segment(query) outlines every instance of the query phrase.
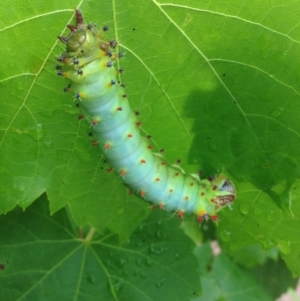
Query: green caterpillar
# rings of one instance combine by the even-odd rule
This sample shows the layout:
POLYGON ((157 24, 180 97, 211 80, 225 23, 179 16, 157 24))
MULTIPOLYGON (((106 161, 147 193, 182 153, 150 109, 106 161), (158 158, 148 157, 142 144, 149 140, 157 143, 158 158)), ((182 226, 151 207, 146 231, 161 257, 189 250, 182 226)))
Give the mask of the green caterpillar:
POLYGON ((102 152, 111 168, 131 190, 145 200, 153 203, 164 209, 177 212, 179 218, 186 212, 195 214, 199 223, 210 217, 213 221, 217 220, 216 211, 236 199, 234 185, 222 174, 210 180, 206 179, 200 180, 198 176, 185 174, 178 165, 169 165, 163 160, 162 156, 152 153, 146 138, 142 137, 139 128, 140 124, 135 114, 131 111, 123 85, 118 82, 117 77, 122 70, 116 70, 113 65, 114 61, 124 55, 113 51, 117 45, 117 41, 105 41, 103 37, 108 28, 99 29, 95 26, 90 24, 84 24, 83 17, 79 10, 75 10, 76 18, 76 25, 67 25, 71 32, 68 37, 58 37, 66 46, 66 52, 57 59, 63 66, 57 66, 58 74, 72 82, 64 91, 73 91, 83 114, 92 127, 94 136, 102 152))

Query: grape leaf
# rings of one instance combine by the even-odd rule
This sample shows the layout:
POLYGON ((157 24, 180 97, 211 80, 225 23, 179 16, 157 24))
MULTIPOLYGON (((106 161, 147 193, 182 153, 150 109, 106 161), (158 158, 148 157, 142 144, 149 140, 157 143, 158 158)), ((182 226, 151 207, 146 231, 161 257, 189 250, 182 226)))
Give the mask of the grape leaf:
POLYGON ((249 244, 260 243, 265 248, 279 247, 286 262, 295 275, 299 275, 300 267, 298 262, 300 247, 297 239, 298 219, 299 159, 299 48, 300 33, 298 4, 294 1, 276 2, 175 0, 170 4, 154 0, 98 2, 86 1, 43 2, 32 0, 23 1, 15 0, 2 4, 0 35, 2 45, 0 52, 3 64, 0 75, 1 92, 0 145, 0 212, 6 213, 17 205, 26 208, 45 191, 50 201, 51 213, 56 212, 67 204, 77 224, 83 226, 89 223, 103 233, 107 227, 118 234, 123 241, 151 211, 150 206, 129 195, 116 176, 109 174, 98 149, 92 146, 89 125, 77 119, 78 110, 73 103, 72 96, 63 93, 66 82, 55 76, 55 58, 64 51, 56 36, 66 34, 65 25, 72 22, 74 6, 83 11, 86 20, 111 27, 106 38, 119 40, 119 50, 125 52, 125 58, 118 63, 126 70, 121 80, 126 83, 127 94, 133 109, 140 111, 143 132, 152 134, 155 149, 164 148, 167 161, 171 163, 181 158, 183 168, 188 172, 202 171, 206 176, 225 171, 236 183, 238 198, 232 210, 224 210, 220 215, 219 235, 230 248, 237 249, 249 244))
POLYGON ((194 293, 200 290, 199 278, 197 274, 197 262, 193 253, 194 243, 178 229, 178 222, 174 219, 165 220, 161 212, 157 211, 134 232, 130 240, 118 246, 116 235, 112 233, 98 234, 94 228, 88 227, 79 231, 70 220, 65 209, 60 210, 49 218, 49 207, 44 196, 23 212, 19 208, 0 218, 0 286, 0 299, 9 301, 22 300, 82 300, 102 300, 146 300, 175 300, 179 301, 190 300, 194 293))
POLYGON ((262 287, 251 274, 234 265, 226 255, 220 253, 214 260, 211 268, 211 272, 201 278, 201 282, 203 289, 203 295, 193 300, 196 301, 215 301, 219 300, 226 301, 236 301, 240 300, 251 301, 260 300, 265 301, 269 301, 273 300, 269 294, 264 291, 262 287))

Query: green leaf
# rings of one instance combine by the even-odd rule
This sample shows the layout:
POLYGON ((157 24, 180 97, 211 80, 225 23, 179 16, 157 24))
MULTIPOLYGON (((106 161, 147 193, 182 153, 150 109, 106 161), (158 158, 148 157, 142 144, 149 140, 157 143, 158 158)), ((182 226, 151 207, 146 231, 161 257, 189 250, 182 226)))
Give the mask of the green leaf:
POLYGON ((5 213, 17 206, 26 208, 46 190, 52 214, 67 204, 76 223, 81 226, 90 224, 103 234, 107 228, 118 234, 121 240, 126 240, 139 223, 151 212, 151 206, 128 194, 118 178, 106 172, 107 167, 89 135, 90 126, 77 119, 78 109, 74 106, 72 96, 63 93, 63 88, 68 84, 55 75, 55 59, 63 50, 63 45, 59 44, 56 36, 66 34, 65 25, 73 22, 73 8, 77 6, 83 11, 86 20, 111 27, 106 38, 119 40, 119 50, 125 52, 125 59, 118 62, 125 70, 122 80, 126 85, 132 109, 140 111, 144 132, 152 135, 155 149, 164 148, 166 161, 172 163, 180 157, 187 172, 203 171, 203 175, 212 175, 224 171, 235 181, 239 197, 231 210, 225 210, 220 214, 219 235, 233 250, 259 243, 265 248, 279 247, 286 262, 296 276, 300 273, 299 257, 300 246, 297 240, 300 223, 298 203, 300 147, 299 100, 299 73, 300 33, 298 22, 300 16, 299 5, 294 1, 244 1, 176 0, 169 2, 141 0, 137 2, 120 0, 110 1, 61 1, 13 0, 2 4, 0 13, 1 67, 0 79, 1 91, 0 146, 0 212, 5 213))
POLYGON ((8 301, 25 300, 86 300, 115 300, 122 301, 133 300, 157 301, 173 300, 182 301, 189 300, 193 293, 200 290, 198 278, 196 260, 192 253, 194 246, 191 240, 178 230, 178 222, 173 219, 164 220, 160 212, 156 212, 135 231, 130 240, 122 245, 118 245, 116 235, 109 233, 102 235, 97 234, 92 227, 81 230, 73 227, 64 208, 50 218, 48 205, 43 196, 24 212, 19 209, 0 217, 0 289, 0 299, 8 301))
POLYGON ((194 299, 194 301, 237 301, 241 300, 250 301, 254 301, 258 300, 265 301, 269 301, 273 300, 263 289, 261 285, 247 272, 234 265, 226 255, 220 253, 214 260, 210 272, 206 275, 201 277, 201 282, 203 289, 203 293, 201 297, 194 299))
POLYGON ((231 252, 230 255, 236 263, 245 267, 249 268, 254 267, 257 265, 262 265, 269 259, 278 260, 279 254, 279 248, 275 247, 277 248, 269 249, 268 251, 264 251, 260 244, 256 244, 258 245, 248 245, 244 248, 239 250, 236 252, 231 252))
POLYGON ((247 246, 259 243, 266 250, 276 247, 280 249, 282 258, 286 261, 287 265, 296 277, 300 271, 299 261, 300 245, 298 240, 299 218, 300 206, 298 201, 300 196, 298 187, 300 183, 298 179, 291 194, 293 212, 295 212, 295 216, 292 217, 287 213, 281 210, 272 200, 267 194, 256 190, 252 185, 246 184, 241 184, 241 193, 243 196, 233 210, 227 210, 227 222, 220 224, 218 235, 224 242, 224 249, 235 252, 247 246))
POLYGON ((265 288, 274 299, 274 300, 279 297, 287 291, 291 287, 295 288, 297 286, 298 280, 297 278, 293 278, 290 272, 287 268, 285 264, 282 260, 276 262, 268 260, 264 266, 257 267, 251 271, 255 277, 257 281, 265 287, 265 288))

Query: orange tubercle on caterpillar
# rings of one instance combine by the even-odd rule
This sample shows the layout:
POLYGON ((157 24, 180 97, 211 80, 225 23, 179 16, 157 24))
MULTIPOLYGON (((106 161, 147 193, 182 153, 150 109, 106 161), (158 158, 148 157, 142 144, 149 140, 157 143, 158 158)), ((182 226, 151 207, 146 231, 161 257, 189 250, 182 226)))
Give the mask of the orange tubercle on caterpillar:
POLYGON ((177 214, 177 217, 180 219, 184 218, 183 217, 184 212, 181 210, 179 210, 177 214))
POLYGON ((124 177, 126 174, 126 169, 125 171, 124 169, 120 171, 120 176, 124 177))
POLYGON ((111 148, 111 144, 108 142, 107 141, 104 145, 104 148, 107 150, 111 148))

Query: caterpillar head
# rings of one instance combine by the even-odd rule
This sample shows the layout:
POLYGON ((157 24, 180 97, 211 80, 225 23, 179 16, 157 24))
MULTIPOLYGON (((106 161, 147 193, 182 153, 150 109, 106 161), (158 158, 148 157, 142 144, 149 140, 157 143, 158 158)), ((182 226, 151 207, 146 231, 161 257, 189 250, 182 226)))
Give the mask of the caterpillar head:
POLYGON ((67 37, 58 36, 59 40, 66 44, 66 50, 70 57, 79 57, 87 53, 92 50, 95 44, 95 34, 93 25, 88 25, 84 24, 83 17, 79 10, 75 10, 76 16, 76 25, 67 25, 71 32, 67 37))
POLYGON ((214 190, 215 191, 215 195, 212 201, 215 205, 216 209, 217 210, 227 205, 235 200, 236 196, 235 188, 233 184, 223 175, 221 174, 213 179, 211 183, 214 190))

